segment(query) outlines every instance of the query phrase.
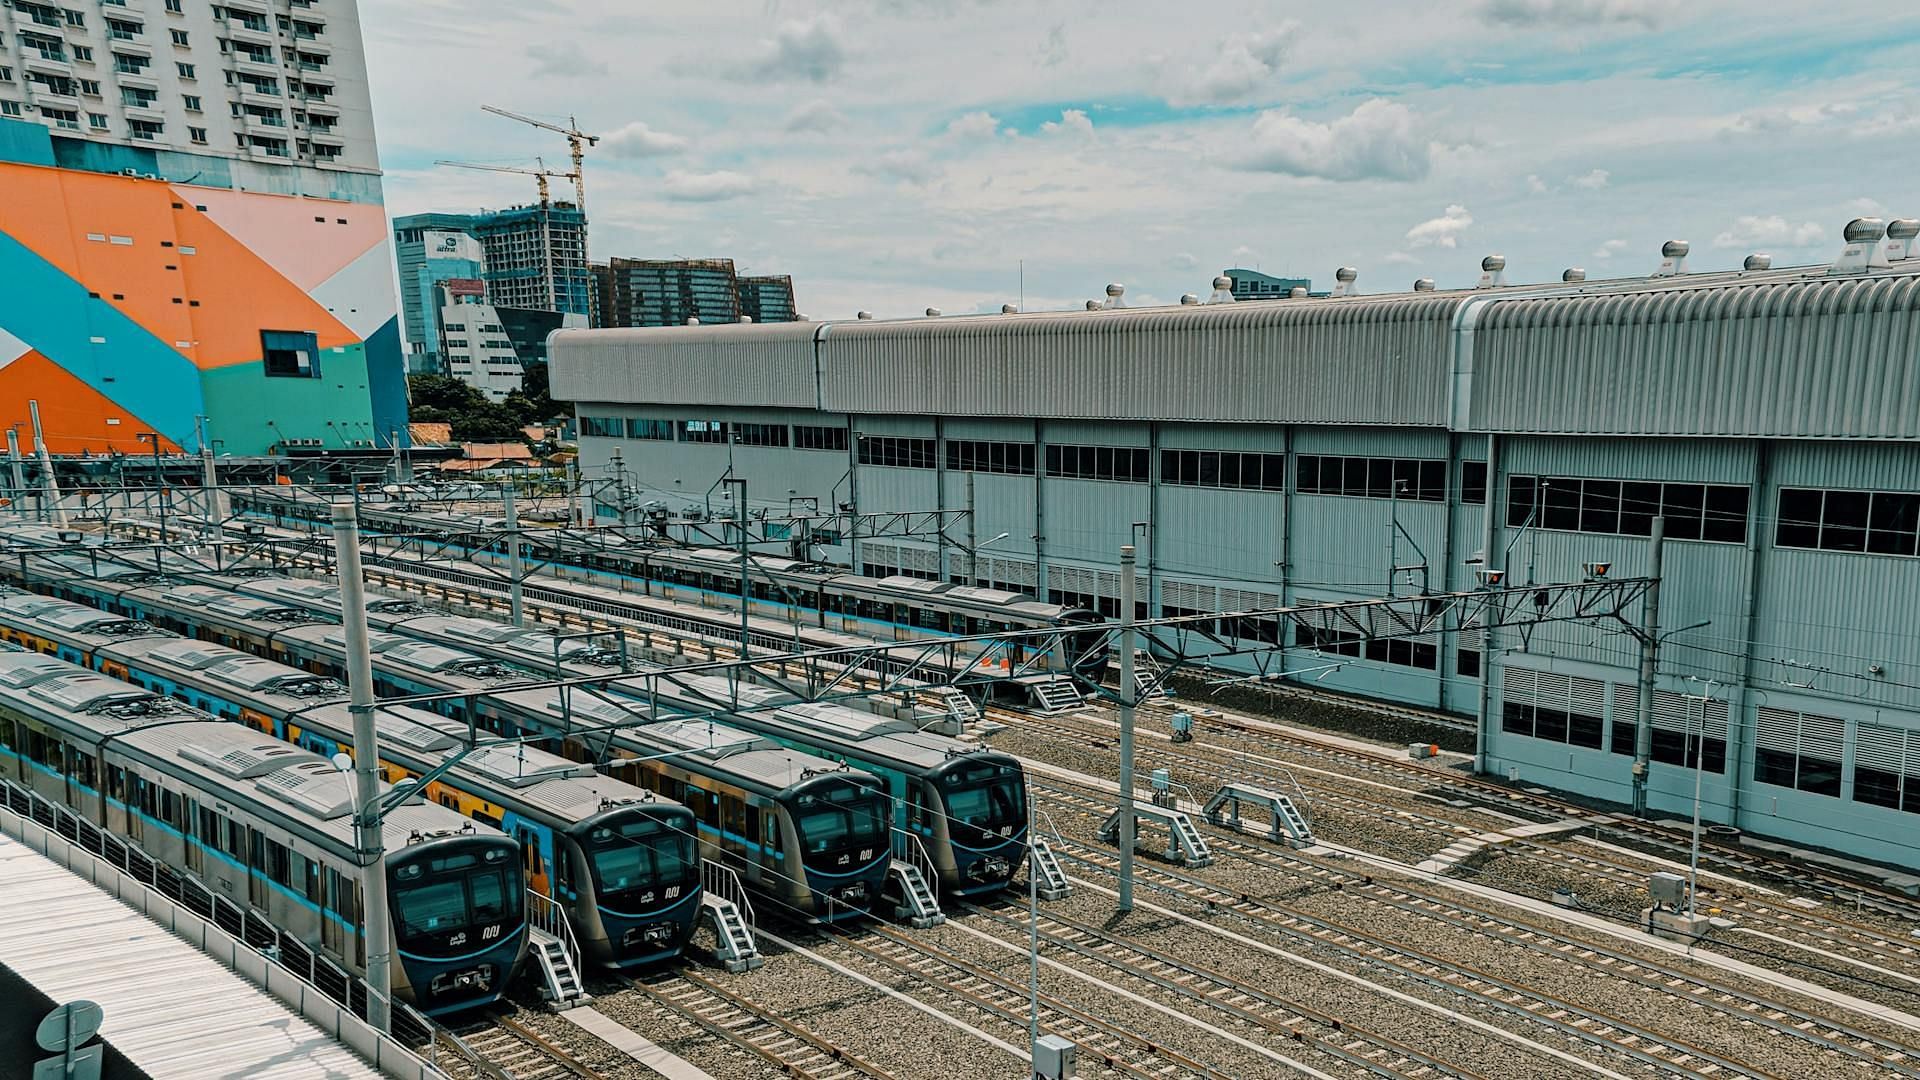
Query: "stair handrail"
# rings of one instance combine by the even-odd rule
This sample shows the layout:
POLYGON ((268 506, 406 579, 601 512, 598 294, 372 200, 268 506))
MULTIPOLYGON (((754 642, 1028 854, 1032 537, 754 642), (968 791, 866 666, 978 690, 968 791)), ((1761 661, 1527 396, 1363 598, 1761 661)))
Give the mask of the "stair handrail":
POLYGON ((1304 822, 1311 828, 1311 807, 1304 789, 1292 771, 1282 766, 1276 766, 1277 770, 1292 788, 1293 793, 1296 797, 1294 801, 1295 807, 1304 822))
POLYGON ((896 856, 916 869, 929 889, 935 889, 938 878, 935 873, 933 863, 921 838, 917 835, 895 827, 892 831, 898 836, 904 838, 905 843, 895 845, 896 856))
POLYGON ((703 890, 730 903, 739 911, 750 935, 755 931, 757 924, 752 905, 745 889, 736 872, 731 868, 709 859, 701 859, 701 865, 703 890))
POLYGON ((559 940, 569 962, 572 966, 577 979, 583 974, 581 950, 572 924, 562 905, 552 898, 529 887, 526 892, 530 922, 559 940))

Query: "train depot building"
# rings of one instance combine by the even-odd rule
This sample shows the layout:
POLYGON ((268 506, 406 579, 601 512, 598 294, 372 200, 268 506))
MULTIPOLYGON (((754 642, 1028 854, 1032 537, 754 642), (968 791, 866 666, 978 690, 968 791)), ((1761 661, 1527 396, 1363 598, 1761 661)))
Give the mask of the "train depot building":
MULTIPOLYGON (((640 522, 648 509, 731 516, 722 476, 745 479, 747 506, 778 519, 808 512, 973 511, 945 535, 851 541, 828 532, 809 554, 865 572, 998 587, 1118 616, 1117 549, 1137 543, 1142 618, 1375 598, 1472 589, 1496 569, 1511 583, 1647 574, 1655 518, 1665 529, 1649 812, 1690 817, 1699 763, 1706 819, 1788 842, 1905 866, 1920 865, 1920 415, 1920 262, 1903 258, 1912 227, 1856 223, 1838 264, 1688 274, 1681 251, 1651 277, 1509 286, 1491 261, 1481 289, 1164 307, 907 319, 559 332, 552 341, 554 396, 577 403, 583 474, 618 478, 597 496, 597 523, 640 522)), ((1482 719, 1487 769, 1500 775, 1625 804, 1631 801, 1641 642, 1617 624, 1583 622, 1374 642, 1282 635, 1280 623, 1246 619, 1218 629, 1284 649, 1275 670, 1320 687, 1482 719)))

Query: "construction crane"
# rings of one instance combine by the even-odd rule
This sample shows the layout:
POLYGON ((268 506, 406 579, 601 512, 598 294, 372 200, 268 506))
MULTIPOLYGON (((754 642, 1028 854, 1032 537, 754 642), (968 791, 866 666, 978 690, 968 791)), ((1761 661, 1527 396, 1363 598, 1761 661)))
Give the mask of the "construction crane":
POLYGON ((577 174, 551 171, 544 168, 544 162, 536 160, 540 167, 536 169, 446 160, 435 161, 436 166, 453 167, 473 170, 528 175, 535 177, 537 182, 540 204, 543 209, 550 205, 549 178, 557 178, 578 180, 577 174))
POLYGON ((584 151, 586 147, 597 145, 599 137, 586 134, 577 129, 577 122, 570 116, 565 127, 543 121, 489 105, 482 105, 483 111, 567 136, 573 172, 566 175, 572 179, 576 194, 576 207, 584 216, 584 151))
POLYGON ((543 265, 543 276, 548 285, 549 301, 552 310, 561 310, 559 287, 554 265, 551 231, 549 178, 571 179, 578 183, 578 173, 565 173, 546 170, 541 159, 536 158, 537 169, 444 160, 436 161, 436 165, 482 171, 528 175, 536 178, 539 196, 541 231, 541 258, 543 265))

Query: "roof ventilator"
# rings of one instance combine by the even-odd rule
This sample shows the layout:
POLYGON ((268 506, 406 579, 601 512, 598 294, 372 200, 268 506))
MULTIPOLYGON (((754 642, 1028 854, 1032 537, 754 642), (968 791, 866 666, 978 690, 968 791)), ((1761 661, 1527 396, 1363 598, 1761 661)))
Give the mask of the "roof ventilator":
POLYGON ((941 309, 934 307, 929 307, 925 309, 925 316, 931 318, 936 318, 942 315, 941 309))
POLYGON ((1687 273, 1685 260, 1690 251, 1690 243, 1683 240, 1669 240, 1662 245, 1662 261, 1651 276, 1657 278, 1677 276, 1687 273))
POLYGON ((695 326, 700 325, 700 321, 698 317, 689 317, 686 321, 686 325, 691 326, 695 326))
POLYGON ((1899 262, 1918 257, 1920 253, 1915 250, 1915 239, 1920 236, 1920 219, 1912 218, 1901 218, 1889 221, 1886 232, 1887 240, 1884 250, 1888 262, 1899 262))
POLYGON ((1476 289, 1486 289, 1504 286, 1506 261, 1503 255, 1495 254, 1484 257, 1481 263, 1482 272, 1476 285, 1476 289))
POLYGON ((1004 315, 1019 313, 1019 309, 1016 305, 1009 303, 1003 303, 1000 309, 1000 313, 1004 315))
POLYGON ((1212 284, 1213 291, 1206 302, 1208 304, 1230 304, 1236 302, 1232 289, 1233 282, 1230 277, 1223 274, 1214 278, 1212 284))
POLYGON ((1357 268, 1351 267, 1340 267, 1335 271, 1336 285, 1330 295, 1334 297, 1346 297, 1356 295, 1357 291, 1356 283, 1358 272, 1357 268))
POLYGON ((1309 294, 1307 288, 1303 286, 1294 286, 1289 289, 1288 298, 1293 299, 1302 299, 1307 298, 1309 294))
POLYGON ((1563 271, 1561 279, 1563 283, 1577 283, 1586 281, 1587 273, 1584 268, 1576 267, 1569 267, 1563 271))
POLYGON ((1179 302, 1181 306, 1196 306, 1200 304, 1200 300, 1196 293, 1184 293, 1180 298, 1179 302))
POLYGON ((1843 233, 1845 244, 1842 253, 1830 269, 1830 274, 1862 274, 1871 269, 1886 266, 1887 260, 1881 249, 1881 241, 1888 231, 1882 219, 1868 217, 1855 219, 1847 224, 1843 233))
POLYGON ((1743 270, 1748 272, 1761 271, 1771 269, 1773 260, 1771 255, 1767 253, 1755 253, 1747 256, 1743 262, 1743 270))
POLYGON ((1106 308, 1115 309, 1127 307, 1123 299, 1125 288, 1121 283, 1111 283, 1106 286, 1105 291, 1108 298, 1104 305, 1106 308))
POLYGON ((863 321, 870 321, 875 317, 871 311, 864 310, 856 311, 856 320, 863 321))
POLYGON ((1433 278, 1423 277, 1415 280, 1412 286, 1412 291, 1417 292, 1433 292, 1436 288, 1436 284, 1433 278))
POLYGON ((752 316, 746 315, 742 315, 739 319, 740 324, 751 324, 755 321, 752 316))
POLYGON ((1085 310, 1090 311, 1094 311, 1103 310, 1106 305, 1100 300, 1090 299, 1085 302, 1085 310))

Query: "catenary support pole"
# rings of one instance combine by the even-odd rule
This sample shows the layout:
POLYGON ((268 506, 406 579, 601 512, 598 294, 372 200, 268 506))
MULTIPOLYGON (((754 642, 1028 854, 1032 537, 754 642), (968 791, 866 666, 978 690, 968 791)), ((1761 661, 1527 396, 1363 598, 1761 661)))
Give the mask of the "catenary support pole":
POLYGON ((736 500, 736 523, 740 572, 739 586, 740 600, 740 626, 739 657, 743 660, 750 656, 749 610, 750 606, 749 581, 749 567, 747 493, 747 480, 743 477, 734 477, 729 482, 737 485, 736 500))
POLYGON ((1038 1005, 1040 965, 1040 943, 1038 931, 1037 890, 1037 864, 1034 846, 1036 835, 1036 810, 1030 794, 1027 800, 1027 861, 1030 970, 1029 975, 1029 1030, 1030 1062, 1036 1064, 1039 1035, 1038 1005))
POLYGON ((19 446, 17 431, 12 426, 6 430, 6 439, 10 478, 9 499, 17 506, 25 490, 23 467, 19 446))
POLYGON ((60 493, 42 428, 37 400, 30 400, 29 405, 34 438, 34 449, 41 471, 41 480, 45 495, 46 507, 44 512, 57 527, 65 528, 67 522, 65 513, 60 501, 60 493))
POLYGON ((1645 622, 1639 637, 1641 652, 1640 660, 1638 714, 1632 775, 1633 812, 1643 816, 1648 810, 1648 786, 1652 741, 1652 715, 1660 640, 1659 617, 1659 596, 1662 572, 1664 539, 1664 516, 1655 516, 1652 525, 1648 576, 1652 579, 1645 598, 1645 622))
POLYGON ((516 626, 524 626, 523 601, 523 575, 519 525, 515 497, 515 483, 510 480, 503 489, 504 509, 507 533, 507 570, 509 578, 509 613, 512 624, 516 626))
POLYGON ((378 763, 379 751, 373 702, 374 698, 356 508, 351 504, 336 503, 331 507, 341 599, 353 733, 354 780, 356 792, 355 842, 361 875, 369 1023, 382 1032, 390 1032, 391 946, 384 867, 383 837, 379 817, 378 763))
MULTIPOLYGON (((1477 700, 1474 773, 1481 774, 1489 773, 1492 724, 1491 696, 1500 658, 1496 627, 1483 625, 1481 629, 1480 659, 1480 686, 1477 700)), ((1499 524, 1506 502, 1500 474, 1498 437, 1489 433, 1486 445, 1487 465, 1482 544, 1479 562, 1482 570, 1504 570, 1506 561, 1502 554, 1498 568, 1494 563, 1499 536, 1499 524)))
POLYGON ((202 466, 202 479, 204 510, 209 520, 216 541, 224 539, 224 523, 226 515, 225 500, 218 484, 216 464, 211 444, 207 437, 206 429, 210 418, 204 416, 195 416, 196 434, 202 466))
POLYGON ((1134 666, 1136 604, 1135 547, 1129 543, 1120 548, 1121 603, 1120 674, 1119 828, 1117 836, 1120 860, 1117 910, 1124 913, 1132 910, 1135 836, 1134 794, 1134 721, 1136 686, 1134 666))

